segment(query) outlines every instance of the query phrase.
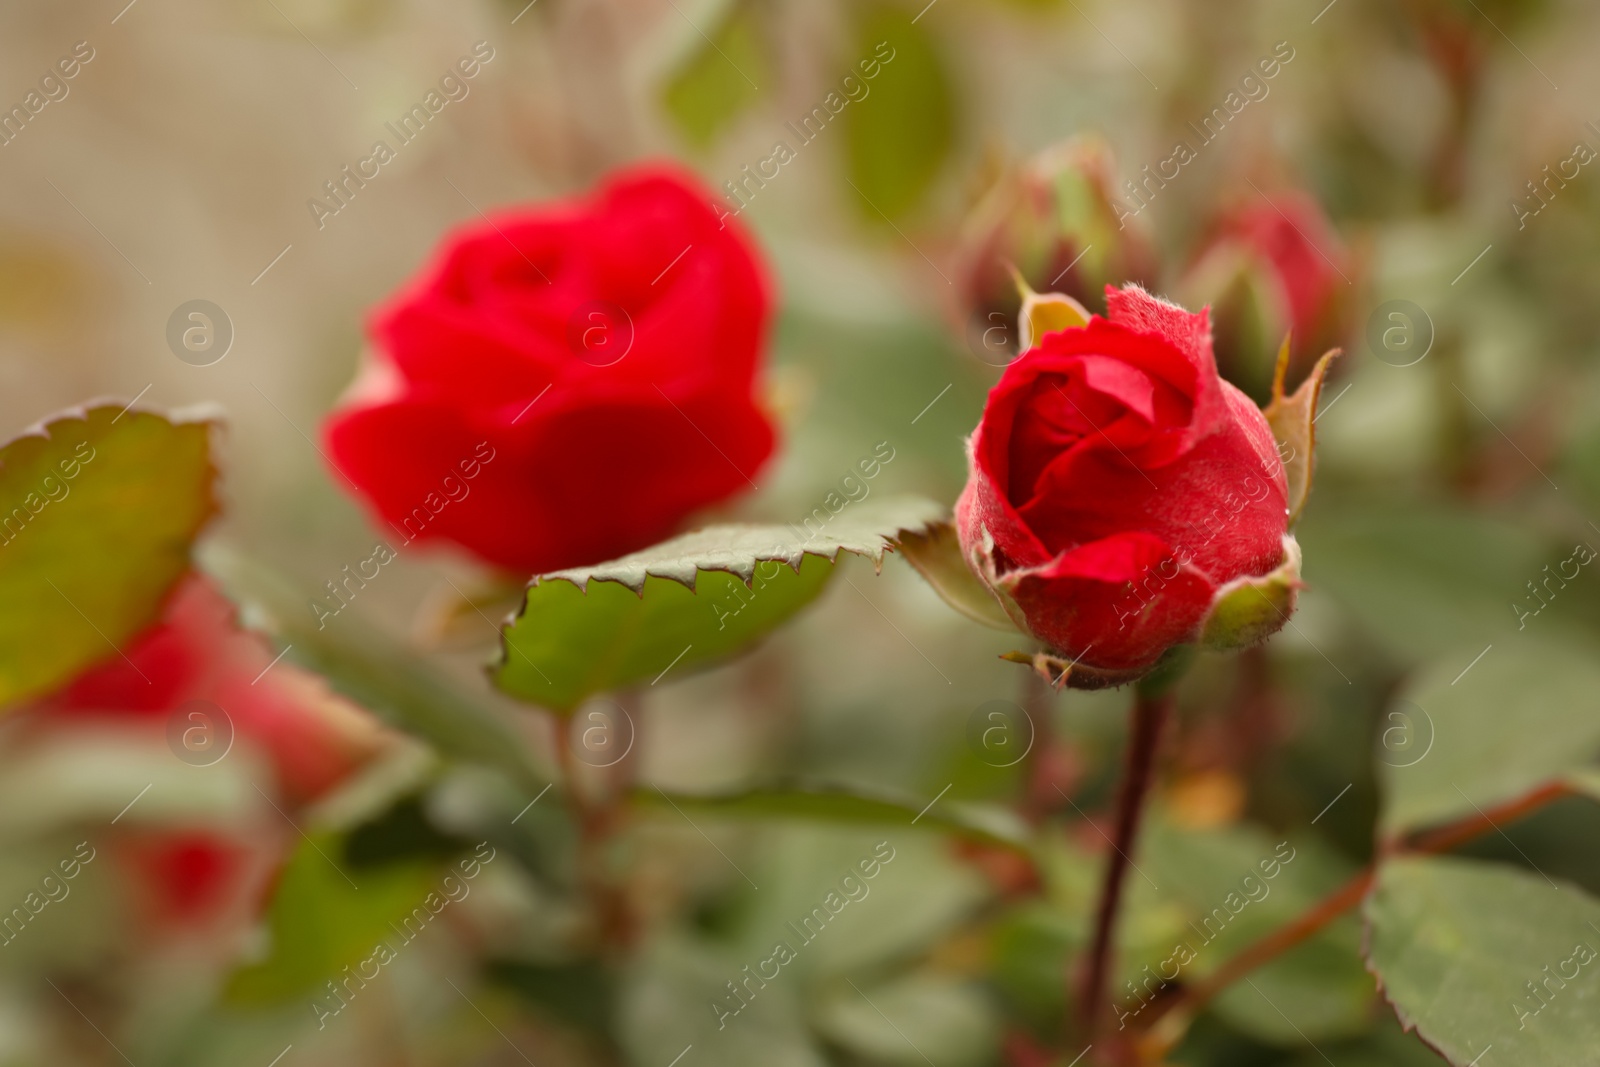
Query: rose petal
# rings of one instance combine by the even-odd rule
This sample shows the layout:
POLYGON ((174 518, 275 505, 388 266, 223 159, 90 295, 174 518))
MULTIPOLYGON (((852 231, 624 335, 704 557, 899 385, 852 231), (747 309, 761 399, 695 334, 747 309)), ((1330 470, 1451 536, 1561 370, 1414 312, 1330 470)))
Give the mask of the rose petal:
POLYGON ((1183 455, 1183 461, 1141 471, 1122 455, 1103 449, 1083 449, 1061 455, 1041 476, 1039 495, 1018 513, 1033 531, 1050 531, 1043 538, 1047 547, 1065 551, 1128 530, 1143 531, 1180 551, 1180 556, 1217 583, 1271 569, 1280 557, 1286 495, 1280 464, 1268 465, 1249 435, 1239 432, 1213 434, 1183 455))
POLYGON ((332 461, 356 483, 368 486, 368 496, 401 545, 409 539, 467 542, 483 558, 526 575, 602 561, 668 537, 680 520, 684 500, 711 502, 747 489, 773 449, 771 424, 746 400, 737 404, 715 394, 670 399, 653 390, 535 405, 515 424, 472 424, 456 409, 432 402, 408 401, 351 413, 329 424, 328 439, 332 461))
POLYGON ((1202 622, 1214 594, 1215 586, 1193 568, 1181 565, 1169 545, 1148 533, 1120 533, 1074 549, 1044 567, 1018 573, 1005 581, 1010 592, 1027 617, 1030 631, 1058 652, 1105 670, 1136 671, 1152 666, 1166 648, 1190 638, 1202 622))

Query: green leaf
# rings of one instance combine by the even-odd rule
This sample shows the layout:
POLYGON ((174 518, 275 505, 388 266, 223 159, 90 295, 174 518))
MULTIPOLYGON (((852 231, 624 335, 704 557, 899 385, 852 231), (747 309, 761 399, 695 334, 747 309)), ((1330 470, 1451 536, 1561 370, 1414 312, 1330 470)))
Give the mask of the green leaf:
POLYGON ((257 1004, 275 1003, 306 996, 321 996, 328 1011, 340 1006, 325 986, 331 980, 337 987, 344 979, 343 969, 365 970, 369 979, 378 962, 369 963, 381 942, 393 953, 404 951, 408 939, 394 926, 421 910, 406 929, 411 938, 428 925, 433 915, 425 903, 432 889, 433 869, 411 865, 355 870, 335 864, 341 853, 340 840, 332 834, 304 838, 282 873, 269 909, 271 948, 266 959, 236 971, 227 985, 227 996, 236 1003, 257 1004))
POLYGON ((946 799, 929 808, 927 800, 884 789, 836 785, 798 784, 716 794, 669 794, 653 789, 638 789, 634 795, 635 803, 682 811, 750 818, 787 818, 822 822, 899 827, 912 825, 1026 853, 1031 847, 1027 828, 1011 811, 997 806, 966 804, 946 799))
POLYGON ((769 77, 768 50, 755 6, 747 2, 732 2, 715 29, 706 37, 694 33, 692 49, 664 86, 662 97, 664 106, 689 141, 698 148, 705 148, 759 96, 759 83, 769 77))
POLYGON ((1416 504, 1395 498, 1349 501, 1330 496, 1307 511, 1295 532, 1304 552, 1304 577, 1312 588, 1333 598, 1400 662, 1411 663, 1477 643, 1472 654, 1517 625, 1512 602, 1548 560, 1548 546, 1522 523, 1501 520, 1454 508, 1416 504))
POLYGON ((982 583, 963 560, 956 530, 949 521, 931 524, 925 533, 905 535, 900 544, 901 552, 929 584, 948 604, 967 617, 991 627, 1015 633, 1019 628, 1009 617, 999 601, 982 583))
POLYGON ((694 1046, 684 1064, 692 1059, 696 1067, 827 1067, 833 1061, 819 1049, 809 1027, 800 985, 786 974, 785 980, 771 982, 733 1017, 719 1020, 712 1006, 735 1000, 726 985, 735 977, 743 978, 741 967, 753 963, 668 930, 646 940, 631 957, 619 998, 615 1038, 627 1052, 626 1064, 666 1063, 679 1050, 694 1046), (661 1049, 675 1049, 662 1056, 661 1049))
POLYGON ((984 1067, 995 1062, 993 1052, 1000 1039, 1000 1024, 992 1000, 980 983, 947 974, 921 973, 897 978, 865 989, 848 985, 836 988, 816 1006, 816 1028, 833 1043, 872 1063, 918 1065, 927 1063, 920 1050, 937 1049, 941 1067, 984 1067))
POLYGON ((363 622, 357 614, 346 613, 329 625, 318 627, 307 596, 298 596, 284 579, 255 562, 221 546, 208 546, 202 557, 206 568, 264 618, 264 627, 287 643, 287 658, 325 677, 333 688, 397 728, 420 737, 450 756, 500 769, 529 794, 542 790, 548 781, 528 759, 525 746, 497 709, 475 693, 477 687, 460 682, 419 658, 415 652, 363 622))
POLYGON ((1537 873, 1460 858, 1395 858, 1382 864, 1375 890, 1365 905, 1368 932, 1367 961, 1402 1022, 1459 1067, 1474 1063, 1534 1067, 1591 1064, 1600 1040, 1600 903, 1572 888, 1553 885, 1537 873))
POLYGON ((1405 687, 1391 705, 1380 736, 1381 778, 1386 796, 1381 827, 1391 835, 1466 816, 1517 797, 1580 768, 1600 753, 1600 667, 1592 651, 1550 635, 1496 641, 1488 650, 1465 648, 1436 662, 1405 687))
POLYGON ((846 100, 840 117, 844 128, 848 179, 867 203, 864 209, 869 217, 899 218, 916 205, 938 174, 954 145, 956 125, 952 82, 932 37, 901 7, 874 3, 862 7, 846 74, 866 89, 866 96, 852 101, 838 91, 823 99, 825 111, 829 99, 846 100), (878 63, 877 77, 866 78, 862 63, 878 63))
POLYGON ((208 417, 159 414, 104 404, 59 414, 0 447, 0 707, 51 691, 96 662, 117 656, 122 644, 156 620, 171 586, 188 570, 190 543, 217 508, 212 489, 216 474, 209 446, 214 422, 208 417))
MULTIPOLYGON (((1414 1033, 1406 1033, 1390 1012, 1384 1011, 1372 1023, 1368 1033, 1357 1039, 1335 1043, 1320 1043, 1281 1067, 1327 1067, 1329 1060, 1341 1067, 1441 1067, 1443 1060, 1414 1033)), ((1487 1067, 1490 1058, 1485 1058, 1478 1067, 1487 1067)))
POLYGON ((1222 992, 1208 1009, 1238 1030, 1264 1042, 1287 1048, 1303 1047, 1306 1041, 1322 1041, 1359 1035, 1369 1027, 1374 1003, 1374 981, 1359 964, 1360 928, 1353 918, 1343 917, 1311 939, 1282 954, 1250 975, 1249 981, 1240 981, 1222 992))
MULTIPOLYGON (((800 956, 783 973, 798 980, 793 987, 811 1004, 826 987, 847 977, 881 974, 910 960, 924 957, 966 925, 993 896, 992 884, 937 837, 884 827, 858 828, 797 824, 756 826, 721 839, 731 844, 742 839, 746 845, 730 853, 759 889, 748 889, 735 937, 724 942, 745 958, 770 956, 776 940, 787 941, 800 956), (815 920, 808 929, 802 920, 820 905, 827 912, 840 907, 838 900, 825 904, 831 892, 847 901, 817 934, 815 920), (863 862, 875 858, 879 865, 863 867, 863 862)), ((689 823, 678 817, 679 833, 694 835, 689 823)), ((710 834, 719 828, 701 824, 710 834)))
POLYGON ((1088 935, 1085 917, 1093 906, 1089 903, 1073 912, 1038 899, 1029 899, 1004 911, 994 923, 988 944, 988 977, 1005 1002, 1009 1012, 1037 1030, 1057 1023, 1068 1008, 1066 983, 1062 982, 1070 958, 1084 950, 1088 935))
MULTIPOLYGON (((1135 981, 1135 993, 1120 993, 1116 1004, 1136 1020, 1156 987, 1142 988, 1150 976, 1172 975, 1188 982, 1208 976, 1245 947, 1299 916, 1353 873, 1349 865, 1308 837, 1274 838, 1246 825, 1198 831, 1154 818, 1137 862, 1160 889, 1159 896, 1178 921, 1144 939, 1154 956, 1137 955, 1126 963, 1124 976, 1135 981)), ((1297 1048, 1308 1038, 1315 1041, 1361 1033, 1367 1027, 1373 1002, 1373 983, 1359 962, 1359 925, 1347 916, 1251 974, 1254 985, 1242 981, 1224 991, 1209 1009, 1244 1033, 1270 1044, 1297 1048)))
POLYGON ((529 585, 522 611, 502 629, 503 653, 493 672, 496 684, 511 695, 568 714, 591 695, 662 677, 669 669, 675 677, 739 653, 786 621, 820 593, 841 551, 869 557, 878 565, 901 531, 920 531, 943 515, 943 507, 916 497, 848 504, 819 529, 747 525, 716 527, 687 534, 614 562, 538 576, 529 585))

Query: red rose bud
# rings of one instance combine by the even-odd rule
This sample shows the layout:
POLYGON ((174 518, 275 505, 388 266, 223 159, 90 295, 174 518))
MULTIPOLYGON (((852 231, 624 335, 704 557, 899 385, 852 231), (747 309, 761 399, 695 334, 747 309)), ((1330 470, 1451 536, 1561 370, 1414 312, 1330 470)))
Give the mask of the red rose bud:
POLYGON ((504 213, 454 232, 419 279, 374 315, 370 330, 376 349, 343 408, 323 428, 334 467, 363 494, 401 540, 449 540, 504 568, 537 573, 612 559, 667 538, 691 513, 749 488, 775 446, 774 428, 756 400, 758 370, 768 323, 770 289, 750 241, 736 222, 711 208, 711 196, 683 174, 652 166, 613 176, 589 197, 504 213))
MULTIPOLYGON (((969 443, 969 480, 955 508, 955 526, 963 559, 1014 624, 1051 649, 1053 662, 1070 661, 1069 684, 1087 689, 1133 680, 1148 671, 1174 645, 1199 642, 1213 648, 1236 648, 1259 641, 1279 629, 1294 607, 1300 552, 1288 532, 1291 487, 1266 415, 1217 373, 1206 312, 1195 314, 1129 287, 1106 292, 1109 317, 1093 316, 1086 325, 1049 333, 1008 367, 990 394, 980 423, 969 443)), ((1309 387, 1281 406, 1284 419, 1300 413, 1309 387)))
POLYGON ((1259 200, 1222 217, 1178 285, 1181 297, 1187 305, 1211 307, 1220 373, 1258 399, 1265 399, 1273 370, 1273 357, 1285 335, 1292 334, 1297 370, 1342 341, 1354 302, 1349 277, 1357 270, 1353 259, 1313 198, 1297 192, 1277 193, 1269 204, 1259 200))
POLYGON ((1012 331, 1021 304, 1012 268, 1034 289, 1062 294, 1092 309, 1100 307, 1105 285, 1153 281, 1156 273, 1153 248, 1139 224, 1119 222, 1115 199, 1115 164, 1109 149, 1099 138, 1076 138, 1051 148, 1001 177, 983 197, 963 228, 957 260, 962 306, 957 310, 972 348, 990 364, 1004 364, 1024 347, 1012 331))

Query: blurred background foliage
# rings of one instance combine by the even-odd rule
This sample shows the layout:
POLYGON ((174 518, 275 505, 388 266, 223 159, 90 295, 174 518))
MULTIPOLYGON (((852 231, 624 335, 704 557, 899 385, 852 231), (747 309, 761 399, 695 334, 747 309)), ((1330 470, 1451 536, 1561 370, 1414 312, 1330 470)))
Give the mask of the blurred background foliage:
MULTIPOLYGON (((405 553, 318 639, 304 605, 378 536, 317 455, 315 426, 354 372, 364 311, 412 273, 444 229, 488 206, 531 202, 583 188, 608 168, 647 155, 682 159, 720 193, 785 142, 796 151, 740 211, 767 253, 782 295, 768 379, 785 446, 759 492, 709 517, 796 521, 882 440, 896 452, 872 490, 953 500, 964 478, 963 443, 999 370, 965 256, 984 197, 1031 156, 1076 135, 1102 142, 1117 197, 1283 41, 1295 54, 1254 100, 1083 267, 1174 292, 1221 212, 1299 189, 1321 204, 1345 256, 1339 362, 1319 419, 1319 479, 1300 531, 1308 586, 1293 624, 1264 649, 1201 663, 1189 680, 1125 926, 1117 999, 1283 841, 1297 857, 1185 977, 1203 977, 1250 939, 1286 921, 1372 858, 1377 835, 1445 820, 1553 777, 1579 775, 1600 750, 1594 665, 1600 606, 1588 569, 1547 598, 1531 588, 1580 544, 1600 545, 1600 189, 1593 174, 1530 190, 1594 132, 1600 10, 1577 0, 1254 2, 1051 0, 339 0, 99 0, 82 6, 24 2, 0 12, 1 98, 12 101, 79 39, 97 50, 70 88, 0 154, 0 403, 8 434, 93 395, 221 405, 222 520, 209 533, 202 564, 292 656, 387 721, 362 770, 310 802, 288 796, 255 738, 204 769, 171 759, 159 723, 11 717, 0 737, 0 904, 8 908, 86 839, 98 858, 0 954, 0 1064, 610 1064, 1041 1064, 1071 1061, 1059 1038, 1068 960, 1082 950, 1104 844, 1090 820, 1110 805, 1127 693, 1041 695, 1001 654, 1015 642, 951 614, 902 562, 848 561, 811 610, 735 664, 645 690, 633 704, 639 801, 596 853, 553 794, 561 729, 489 690, 482 671, 495 635, 474 613, 439 622, 466 588, 498 619, 503 588, 458 555, 405 553), (470 93, 319 231, 304 203, 480 39, 497 51, 470 93), (895 853, 858 903, 720 1029, 714 1003, 881 840, 895 853), (331 987, 483 842, 496 859, 336 1015, 331 987), (805 781, 839 783, 901 799, 855 826, 774 802, 676 807, 659 802, 805 781), (194 297, 220 304, 237 330, 228 358, 202 369, 174 360, 163 339, 171 309, 194 297), (1029 708, 1050 765, 1033 779, 972 741, 975 716, 994 701, 1029 708), (1035 854, 909 815, 936 796, 941 806, 1011 804, 1043 829, 1035 854), (1381 351, 1384 303, 1409 300, 1431 343, 1414 363, 1381 351), (810 141, 791 129, 833 92, 849 101, 810 141), (883 41, 894 53, 857 99, 845 82, 883 41), (602 937, 606 906, 630 917, 626 937, 602 937)), ((1197 1065, 1423 1064, 1439 1058, 1399 1028, 1360 961, 1361 920, 1351 915, 1216 1000, 1171 1059, 1197 1065)), ((1474 861, 1600 893, 1599 808, 1574 797, 1468 846, 1474 861)), ((1550 910, 1489 879, 1452 904, 1503 911, 1535 943, 1550 910)), ((1523 974, 1484 966, 1509 992, 1460 1010, 1510 1026, 1523 974)), ((1407 912, 1431 868, 1385 882, 1380 911, 1407 912)), ((1236 377, 1249 389, 1277 342, 1241 341, 1236 377)))

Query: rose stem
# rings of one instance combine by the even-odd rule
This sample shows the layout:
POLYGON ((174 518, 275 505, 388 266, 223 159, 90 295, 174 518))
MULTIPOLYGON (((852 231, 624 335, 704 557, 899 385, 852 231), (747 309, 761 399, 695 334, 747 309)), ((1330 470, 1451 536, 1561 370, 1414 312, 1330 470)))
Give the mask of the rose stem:
POLYGON ((1058 741, 1054 727, 1056 690, 1033 669, 1023 671, 1023 697, 1024 711, 1033 732, 1032 744, 1025 761, 1023 814, 1035 828, 1060 804, 1060 795, 1056 788, 1058 775, 1057 745, 1058 741))
POLYGON ((1124 769, 1116 802, 1114 835, 1099 899, 1094 938, 1079 997, 1079 1018, 1085 1039, 1095 1039, 1110 976, 1114 929, 1121 902, 1126 875, 1153 774, 1153 768, 1164 728, 1171 715, 1173 700, 1166 678, 1156 685, 1142 683, 1137 687, 1124 769))
POLYGON ((1164 1049, 1185 1030, 1194 1012, 1228 986, 1290 949, 1300 944, 1358 904, 1365 896, 1375 877, 1375 869, 1369 866, 1294 920, 1263 937, 1230 959, 1208 978, 1156 1007, 1156 1012, 1147 1027, 1153 1038, 1151 1044, 1164 1049), (1163 1016, 1172 1020, 1164 1030, 1157 1027, 1163 1016))
POLYGON ((579 876, 596 910, 598 939, 605 948, 625 946, 631 938, 631 923, 624 891, 612 883, 606 863, 606 849, 618 821, 618 788, 611 767, 599 772, 605 779, 600 797, 591 797, 584 790, 582 764, 576 757, 570 736, 570 719, 556 719, 556 751, 565 786, 569 811, 579 831, 577 863, 579 876))
MULTIPOLYGON (((1177 1040, 1191 1018, 1207 1003, 1234 982, 1305 941, 1363 901, 1376 877, 1376 863, 1368 865, 1349 881, 1282 928, 1273 931, 1232 957, 1207 979, 1156 1005, 1146 1029, 1152 1036, 1151 1044, 1163 1051, 1177 1040), (1157 1026, 1162 1019, 1170 1015, 1177 1025, 1157 1026)), ((1512 822, 1575 792, 1571 786, 1557 781, 1540 786, 1512 800, 1405 841, 1396 842, 1390 851, 1396 854, 1434 854, 1446 852, 1508 822, 1512 822)))
MULTIPOLYGON (((629 738, 629 746, 615 764, 608 768, 603 814, 603 840, 608 841, 620 834, 624 828, 629 814, 627 800, 636 779, 639 759, 638 747, 640 723, 644 719, 641 708, 642 694, 636 687, 616 692, 615 698, 635 722, 629 738)), ((631 947, 637 933, 637 924, 626 886, 607 882, 610 891, 607 902, 607 936, 609 943, 625 948, 631 947)))

